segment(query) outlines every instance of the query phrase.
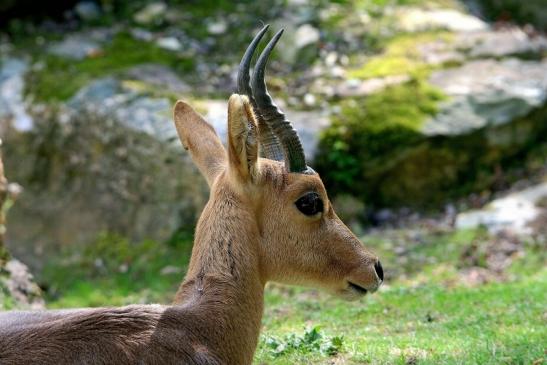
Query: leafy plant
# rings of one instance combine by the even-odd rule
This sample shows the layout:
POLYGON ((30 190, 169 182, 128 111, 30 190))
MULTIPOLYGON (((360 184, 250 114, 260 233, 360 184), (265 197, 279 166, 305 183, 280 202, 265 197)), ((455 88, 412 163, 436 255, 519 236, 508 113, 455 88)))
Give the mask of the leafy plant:
POLYGON ((273 357, 279 357, 291 352, 299 352, 303 354, 317 352, 324 356, 333 356, 337 354, 341 351, 343 344, 343 337, 339 336, 329 337, 322 335, 318 327, 314 327, 305 331, 303 335, 299 336, 293 333, 281 338, 270 337, 265 340, 265 344, 270 353, 273 357))

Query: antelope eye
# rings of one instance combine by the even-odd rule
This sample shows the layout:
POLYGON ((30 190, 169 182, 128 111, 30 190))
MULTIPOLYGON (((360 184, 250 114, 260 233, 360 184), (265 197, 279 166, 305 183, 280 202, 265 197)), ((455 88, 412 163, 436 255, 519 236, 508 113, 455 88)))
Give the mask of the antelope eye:
POLYGON ((299 198, 295 203, 296 207, 304 214, 308 216, 312 216, 318 213, 323 212, 324 207, 323 206, 323 202, 320 197, 318 193, 314 192, 310 192, 299 198))

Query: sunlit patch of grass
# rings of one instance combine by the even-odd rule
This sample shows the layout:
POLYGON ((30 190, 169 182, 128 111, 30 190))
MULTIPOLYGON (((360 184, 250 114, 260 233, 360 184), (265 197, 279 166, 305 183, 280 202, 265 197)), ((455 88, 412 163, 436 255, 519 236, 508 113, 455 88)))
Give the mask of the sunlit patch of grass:
POLYGON ((431 283, 414 288, 395 285, 359 302, 343 302, 321 293, 312 310, 292 296, 284 297, 284 305, 294 307, 289 311, 284 311, 271 302, 281 303, 276 293, 269 293, 267 297, 268 307, 261 344, 256 357, 256 363, 277 364, 299 363, 332 364, 332 358, 318 351, 313 353, 289 352, 280 356, 273 356, 268 348, 268 338, 275 336, 280 337, 302 332, 303 327, 319 326, 330 336, 344 336, 344 345, 341 354, 350 364, 470 364, 529 363, 544 356, 544 339, 547 334, 544 321, 547 286, 547 270, 542 274, 534 279, 502 284, 490 284, 477 288, 457 288, 449 289, 431 283), (284 314, 282 325, 274 315, 277 310, 284 314))
POLYGON ((387 42, 383 52, 379 55, 370 58, 362 67, 349 72, 349 76, 355 78, 364 79, 394 75, 414 75, 426 73, 436 67, 425 62, 419 50, 420 46, 427 43, 438 42, 449 44, 453 38, 453 34, 445 31, 427 32, 415 34, 403 34, 396 37, 387 42))
POLYGON ((545 361, 544 340, 547 334, 545 305, 547 301, 547 269, 539 261, 545 262, 545 254, 540 252, 532 241, 524 244, 525 255, 515 260, 508 271, 514 273, 510 282, 497 282, 470 287, 452 279, 460 275, 461 255, 471 242, 486 243, 489 236, 482 230, 468 230, 442 233, 424 234, 414 231, 407 238, 402 230, 383 235, 377 234, 365 236, 362 240, 381 257, 388 278, 385 286, 377 293, 357 302, 346 302, 316 290, 270 285, 266 295, 266 309, 261 340, 255 359, 256 364, 292 364, 296 363, 331 364, 335 363, 356 364, 523 364, 545 361), (329 356, 319 351, 307 352, 295 350, 278 355, 272 353, 268 344, 270 338, 291 338, 316 325, 326 337, 343 336, 343 346, 336 356, 329 356), (517 269, 526 263, 530 265, 530 270, 522 271, 517 269), (407 247, 405 252, 400 251, 399 246, 407 247))
POLYGON ((184 275, 191 250, 190 239, 185 239, 169 244, 152 241, 133 243, 122 237, 110 234, 102 234, 97 241, 90 245, 80 253, 75 250, 66 252, 62 258, 49 262, 40 280, 47 288, 47 303, 50 308, 77 307, 89 307, 138 303, 170 303, 184 275))

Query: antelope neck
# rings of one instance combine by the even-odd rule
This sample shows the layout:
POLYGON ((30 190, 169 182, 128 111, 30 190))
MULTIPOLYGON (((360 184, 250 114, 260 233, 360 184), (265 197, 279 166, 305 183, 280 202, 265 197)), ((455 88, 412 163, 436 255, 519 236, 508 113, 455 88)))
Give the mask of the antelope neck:
POLYGON ((242 209, 243 205, 228 192, 222 192, 207 204, 197 225, 194 245, 187 275, 176 296, 174 304, 188 308, 199 325, 198 329, 201 343, 204 347, 218 349, 216 356, 223 363, 250 364, 257 344, 263 310, 264 283, 260 277, 258 250, 258 229, 252 228, 256 225, 250 213, 242 209))

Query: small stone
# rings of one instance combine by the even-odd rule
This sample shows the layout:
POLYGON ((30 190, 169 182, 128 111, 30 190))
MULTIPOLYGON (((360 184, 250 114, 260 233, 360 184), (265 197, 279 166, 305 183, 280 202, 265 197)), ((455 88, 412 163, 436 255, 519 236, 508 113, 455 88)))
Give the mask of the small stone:
POLYGON ((228 25, 225 21, 219 20, 221 21, 216 21, 208 24, 207 29, 210 34, 217 35, 223 34, 227 30, 228 26, 228 25))
POLYGON ((166 4, 161 2, 154 2, 147 5, 135 14, 134 17, 135 22, 140 23, 138 24, 148 25, 158 21, 163 17, 167 10, 166 4))
POLYGON ((154 37, 153 33, 147 30, 140 28, 132 28, 130 32, 133 37, 138 40, 147 41, 147 42, 152 41, 154 37))
POLYGON ((84 1, 77 3, 74 9, 75 13, 82 19, 88 21, 98 19, 101 14, 101 10, 98 5, 94 2, 88 1, 84 1))
POLYGON ((312 94, 308 93, 304 96, 303 100, 305 105, 309 107, 311 107, 315 105, 316 103, 316 97, 312 94))
POLYGON ((320 38, 320 32, 316 28, 309 24, 304 24, 297 29, 295 35, 295 44, 298 49, 302 48, 308 45, 318 42, 320 38))
POLYGON ((325 65, 328 67, 333 67, 336 63, 338 59, 338 54, 335 52, 329 52, 326 57, 325 60, 325 65))
POLYGON ((82 35, 73 35, 67 36, 64 40, 54 43, 48 48, 48 52, 55 55, 66 58, 78 60, 84 59, 84 58, 101 53, 101 48, 98 43, 82 35))
POLYGON ((161 48, 166 49, 172 51, 178 51, 182 49, 182 45, 177 38, 173 37, 165 37, 163 38, 159 38, 156 43, 161 48))

